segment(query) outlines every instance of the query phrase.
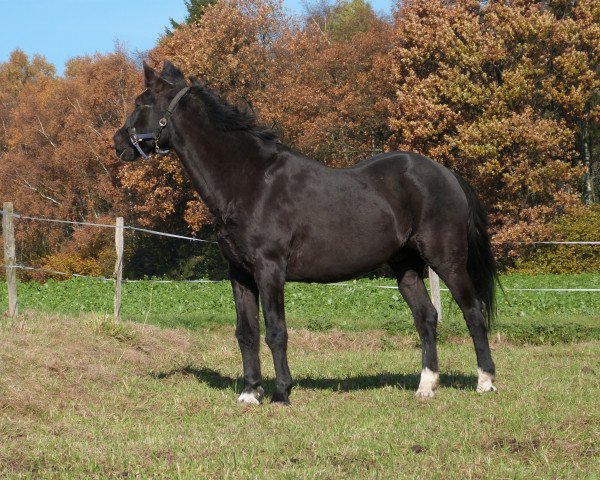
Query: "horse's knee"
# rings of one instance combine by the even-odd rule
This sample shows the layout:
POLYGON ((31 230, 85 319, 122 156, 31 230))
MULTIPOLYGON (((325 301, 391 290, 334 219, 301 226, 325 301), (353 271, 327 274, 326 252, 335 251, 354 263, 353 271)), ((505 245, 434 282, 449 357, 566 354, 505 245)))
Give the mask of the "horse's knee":
POLYGON ((267 344, 271 349, 284 347, 287 345, 288 337, 288 333, 286 327, 272 327, 268 329, 265 338, 267 344))
POLYGON ((259 333, 248 326, 238 324, 235 331, 235 335, 240 346, 255 347, 259 344, 259 333))

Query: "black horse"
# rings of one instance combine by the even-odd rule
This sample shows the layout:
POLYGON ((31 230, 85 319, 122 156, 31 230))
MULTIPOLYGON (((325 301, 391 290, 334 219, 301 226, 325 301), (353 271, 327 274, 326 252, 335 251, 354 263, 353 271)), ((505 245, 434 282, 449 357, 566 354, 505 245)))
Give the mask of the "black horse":
POLYGON ((494 391, 494 367, 486 332, 494 312, 496 272, 484 211, 471 187, 461 177, 432 160, 412 152, 386 152, 345 169, 332 169, 299 153, 277 141, 276 135, 269 128, 257 124, 253 116, 232 107, 194 77, 189 86, 181 71, 166 61, 161 74, 144 64, 145 90, 136 100, 134 110, 114 137, 117 155, 123 162, 173 149, 177 153, 198 192, 214 216, 219 245, 230 266, 230 276, 237 313, 236 333, 242 356, 245 385, 238 401, 259 404, 263 395, 259 350, 259 298, 262 306, 266 328, 266 341, 273 355, 276 378, 272 402, 288 403, 292 384, 287 358, 287 331, 284 313, 284 285, 285 281, 328 282, 353 278, 388 263, 397 278, 398 288, 411 309, 422 344, 422 371, 417 396, 432 397, 439 381, 436 335, 437 315, 423 283, 424 268, 429 265, 444 280, 463 313, 475 346, 478 366, 478 392, 494 391))

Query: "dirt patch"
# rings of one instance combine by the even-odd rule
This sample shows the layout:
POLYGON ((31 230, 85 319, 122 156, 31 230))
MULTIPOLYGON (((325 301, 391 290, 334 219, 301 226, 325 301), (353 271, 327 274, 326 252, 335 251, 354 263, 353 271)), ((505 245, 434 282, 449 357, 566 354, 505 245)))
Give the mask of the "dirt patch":
POLYGON ((414 348, 414 339, 407 336, 391 336, 383 331, 347 332, 341 332, 337 330, 332 330, 325 332, 314 332, 303 329, 290 330, 289 335, 289 343, 290 349, 296 349, 311 352, 336 351, 378 351, 387 349, 414 348))
POLYGON ((514 453, 528 453, 533 452, 539 449, 541 445, 541 441, 537 438, 531 439, 518 440, 514 438, 507 437, 505 438, 496 438, 491 441, 487 448, 494 450, 505 450, 514 453))

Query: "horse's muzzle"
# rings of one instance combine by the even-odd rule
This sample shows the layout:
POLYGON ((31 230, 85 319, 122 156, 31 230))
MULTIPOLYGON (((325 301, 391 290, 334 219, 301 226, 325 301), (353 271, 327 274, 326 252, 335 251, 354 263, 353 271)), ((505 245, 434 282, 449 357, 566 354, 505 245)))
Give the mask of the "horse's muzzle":
POLYGON ((118 158, 122 161, 129 162, 135 160, 138 154, 131 144, 127 131, 123 127, 117 131, 113 137, 114 145, 116 154, 118 158))

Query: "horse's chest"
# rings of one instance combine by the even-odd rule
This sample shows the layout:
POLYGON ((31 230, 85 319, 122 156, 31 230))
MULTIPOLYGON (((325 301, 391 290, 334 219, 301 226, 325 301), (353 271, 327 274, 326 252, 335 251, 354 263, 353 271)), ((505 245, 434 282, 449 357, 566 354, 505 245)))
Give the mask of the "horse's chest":
POLYGON ((240 267, 248 268, 251 262, 248 256, 247 250, 244 245, 243 239, 237 230, 236 226, 219 223, 216 226, 218 242, 221 250, 226 259, 230 262, 240 267))

